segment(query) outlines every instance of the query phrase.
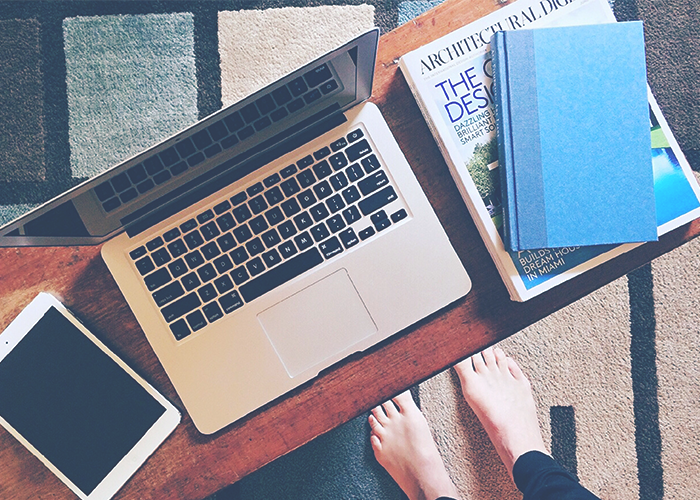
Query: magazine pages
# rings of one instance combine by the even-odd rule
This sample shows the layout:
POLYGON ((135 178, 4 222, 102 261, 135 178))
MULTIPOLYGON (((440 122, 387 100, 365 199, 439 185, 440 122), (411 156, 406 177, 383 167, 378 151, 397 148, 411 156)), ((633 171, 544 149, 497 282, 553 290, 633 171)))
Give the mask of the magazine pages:
MULTIPOLYGON (((493 87, 489 41, 494 32, 502 30, 615 22, 614 14, 606 0, 519 0, 403 56, 400 60, 400 67, 453 176, 455 182, 513 300, 524 301, 582 273, 587 270, 633 248, 639 244, 595 246, 530 250, 515 252, 507 251, 503 243, 503 222, 495 113, 493 105, 493 87)), ((700 190, 689 166, 649 90, 650 118, 655 193, 659 236, 700 216, 700 190)))

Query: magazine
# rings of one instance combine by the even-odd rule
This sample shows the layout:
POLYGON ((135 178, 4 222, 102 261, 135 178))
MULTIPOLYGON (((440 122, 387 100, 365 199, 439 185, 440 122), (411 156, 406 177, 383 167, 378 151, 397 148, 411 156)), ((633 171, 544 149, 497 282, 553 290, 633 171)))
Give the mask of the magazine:
MULTIPOLYGON (((610 245, 530 250, 515 252, 507 251, 503 242, 503 221, 495 114, 493 104, 493 87, 489 41, 494 32, 502 30, 615 22, 614 14, 606 0, 519 0, 401 57, 399 64, 465 202, 509 292, 512 301, 525 301, 600 264, 634 248, 640 244, 610 245)), ((658 232, 660 236, 700 216, 700 189, 691 169, 670 130, 649 88, 648 90, 658 232)))

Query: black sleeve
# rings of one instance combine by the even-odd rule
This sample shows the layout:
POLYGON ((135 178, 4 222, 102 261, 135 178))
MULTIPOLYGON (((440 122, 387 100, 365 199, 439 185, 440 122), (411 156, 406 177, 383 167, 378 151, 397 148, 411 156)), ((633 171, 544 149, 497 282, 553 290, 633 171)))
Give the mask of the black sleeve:
POLYGON ((518 458, 513 468, 513 476, 517 487, 524 495, 524 500, 600 500, 581 485, 575 477, 563 468, 551 457, 538 451, 529 451, 518 458))

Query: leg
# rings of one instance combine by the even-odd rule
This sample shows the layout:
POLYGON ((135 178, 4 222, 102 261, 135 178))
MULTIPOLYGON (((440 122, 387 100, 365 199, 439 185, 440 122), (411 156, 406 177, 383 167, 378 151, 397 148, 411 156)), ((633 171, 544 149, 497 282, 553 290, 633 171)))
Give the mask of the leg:
POLYGON ((511 476, 515 462, 524 453, 535 450, 547 453, 542 437, 537 416, 536 409, 529 382, 513 359, 506 356, 500 348, 493 349, 489 348, 482 353, 473 356, 457 364, 455 368, 460 380, 464 396, 482 424, 511 476))
POLYGON ((393 399, 373 409, 369 419, 371 430, 370 441, 377 460, 389 473, 411 500, 434 500, 442 496, 457 498, 458 494, 455 486, 448 475, 441 457, 434 442, 426 420, 414 402, 409 392, 404 392, 393 399))

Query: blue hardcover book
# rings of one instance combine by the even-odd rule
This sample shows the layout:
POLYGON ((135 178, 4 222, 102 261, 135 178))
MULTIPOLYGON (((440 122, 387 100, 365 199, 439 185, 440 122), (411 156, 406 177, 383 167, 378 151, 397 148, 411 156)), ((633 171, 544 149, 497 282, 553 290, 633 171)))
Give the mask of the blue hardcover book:
POLYGON ((651 151, 650 122, 642 22, 629 22, 497 32, 491 40, 504 212, 505 242, 514 251, 537 249, 653 241, 658 239, 651 151))

